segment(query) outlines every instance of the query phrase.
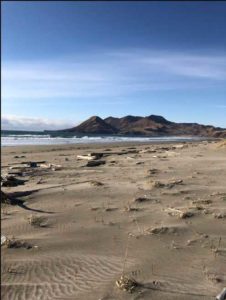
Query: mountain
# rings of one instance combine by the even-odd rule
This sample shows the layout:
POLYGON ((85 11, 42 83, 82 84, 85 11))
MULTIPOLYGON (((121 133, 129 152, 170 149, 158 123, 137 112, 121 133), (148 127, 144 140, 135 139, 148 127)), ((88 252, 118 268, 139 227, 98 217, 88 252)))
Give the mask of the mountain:
POLYGON ((134 116, 129 115, 121 118, 109 117, 104 120, 97 116, 93 116, 79 125, 75 127, 69 129, 61 130, 64 132, 69 132, 85 134, 107 134, 128 135, 151 136, 155 137, 160 136, 198 136, 207 137, 226 138, 226 129, 212 126, 210 125, 203 125, 195 123, 177 123, 169 121, 161 116, 155 115, 151 115, 146 117, 134 116))
POLYGON ((97 116, 93 116, 79 125, 75 127, 68 129, 62 131, 69 132, 83 133, 90 134, 88 133, 95 134, 113 134, 117 133, 118 130, 109 124, 107 123, 99 117, 97 116))
POLYGON ((116 118, 110 117, 103 120, 112 126, 118 129, 121 134, 129 134, 150 135, 160 135, 162 130, 166 127, 166 125, 172 124, 172 122, 168 121, 164 118, 160 116, 152 115, 146 117, 132 116, 128 116, 120 118, 116 118))
POLYGON ((104 119, 105 122, 119 130, 122 131, 132 127, 136 122, 144 118, 141 117, 133 116, 128 115, 128 116, 121 118, 107 117, 109 118, 104 119))

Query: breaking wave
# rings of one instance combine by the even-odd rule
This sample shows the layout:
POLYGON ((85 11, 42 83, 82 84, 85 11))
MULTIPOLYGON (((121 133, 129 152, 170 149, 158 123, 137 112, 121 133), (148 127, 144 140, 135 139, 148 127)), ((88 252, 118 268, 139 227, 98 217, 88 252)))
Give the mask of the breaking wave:
POLYGON ((79 144, 100 143, 133 142, 162 142, 166 141, 170 142, 179 141, 185 141, 200 140, 200 137, 174 137, 176 136, 168 137, 139 137, 129 136, 131 137, 125 136, 105 136, 107 135, 91 136, 86 135, 84 136, 53 136, 50 134, 18 134, 12 133, 14 134, 9 134, 3 133, 1 137, 1 145, 4 146, 32 145, 46 145, 69 144, 79 144))

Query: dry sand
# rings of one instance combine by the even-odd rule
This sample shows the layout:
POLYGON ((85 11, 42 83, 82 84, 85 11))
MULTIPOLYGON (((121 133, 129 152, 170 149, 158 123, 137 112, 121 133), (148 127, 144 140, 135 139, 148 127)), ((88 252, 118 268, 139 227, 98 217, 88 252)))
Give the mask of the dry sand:
MULTIPOLYGON (((31 299, 77 299, 81 300, 98 299, 106 300, 121 299, 198 299, 213 299, 226 285, 226 148, 217 146, 216 142, 201 142, 181 144, 142 144, 98 145, 6 147, 2 149, 2 175, 8 173, 10 166, 15 168, 19 163, 26 161, 42 161, 63 166, 60 170, 45 169, 40 167, 27 169, 27 176, 17 178, 29 180, 24 184, 13 187, 2 187, 3 191, 20 200, 25 200, 24 205, 2 205, 1 217, 2 227, 2 234, 12 241, 20 241, 19 248, 2 246, 2 262, 1 266, 2 278, 2 300, 31 299), (100 158, 107 163, 94 167, 86 167, 87 161, 77 159, 77 155, 83 155, 91 152, 108 152, 113 154, 100 158), (120 279, 122 275, 137 282, 131 293, 120 289, 120 279), (24 243, 31 245, 30 249, 23 247, 24 243), (124 155, 117 154, 125 149, 124 155), (32 191, 23 196, 24 192, 32 191)), ((10 169, 12 173, 21 169, 10 169)))

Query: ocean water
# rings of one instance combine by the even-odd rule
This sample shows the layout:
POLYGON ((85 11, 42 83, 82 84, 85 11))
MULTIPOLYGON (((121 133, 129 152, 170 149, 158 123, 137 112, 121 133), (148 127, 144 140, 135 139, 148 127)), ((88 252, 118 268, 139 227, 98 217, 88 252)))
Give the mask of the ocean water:
POLYGON ((151 137, 125 136, 95 135, 71 135, 71 136, 54 133, 47 134, 42 132, 27 132, 5 131, 1 131, 1 146, 8 146, 31 145, 51 145, 74 144, 79 144, 102 143, 130 142, 151 142, 149 143, 158 142, 180 142, 187 141, 200 140, 203 138, 195 137, 174 137, 176 136, 168 137, 151 137))

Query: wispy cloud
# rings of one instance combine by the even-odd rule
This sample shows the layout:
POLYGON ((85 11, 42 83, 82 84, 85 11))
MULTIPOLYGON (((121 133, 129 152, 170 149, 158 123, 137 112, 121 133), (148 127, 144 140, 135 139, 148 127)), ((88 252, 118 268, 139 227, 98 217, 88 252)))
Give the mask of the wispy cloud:
POLYGON ((30 131, 34 130, 34 131, 38 130, 41 131, 46 129, 47 130, 54 130, 68 128, 78 125, 79 122, 76 123, 68 122, 64 120, 52 120, 41 118, 30 118, 21 116, 7 115, 6 116, 2 116, 1 121, 1 125, 3 130, 26 130, 30 131))
POLYGON ((218 105, 217 103, 216 105, 212 105, 212 107, 218 108, 223 109, 221 108, 226 109, 226 105, 220 104, 218 105))
POLYGON ((90 55, 76 56, 68 58, 60 58, 47 61, 38 61, 4 62, 2 70, 2 96, 3 100, 8 98, 15 99, 30 99, 64 97, 78 99, 89 99, 101 97, 123 97, 131 95, 135 92, 144 92, 156 90, 173 90, 189 88, 205 88, 224 85, 226 80, 226 55, 212 53, 208 55, 147 50, 137 49, 139 50, 127 50, 107 51, 90 55))

